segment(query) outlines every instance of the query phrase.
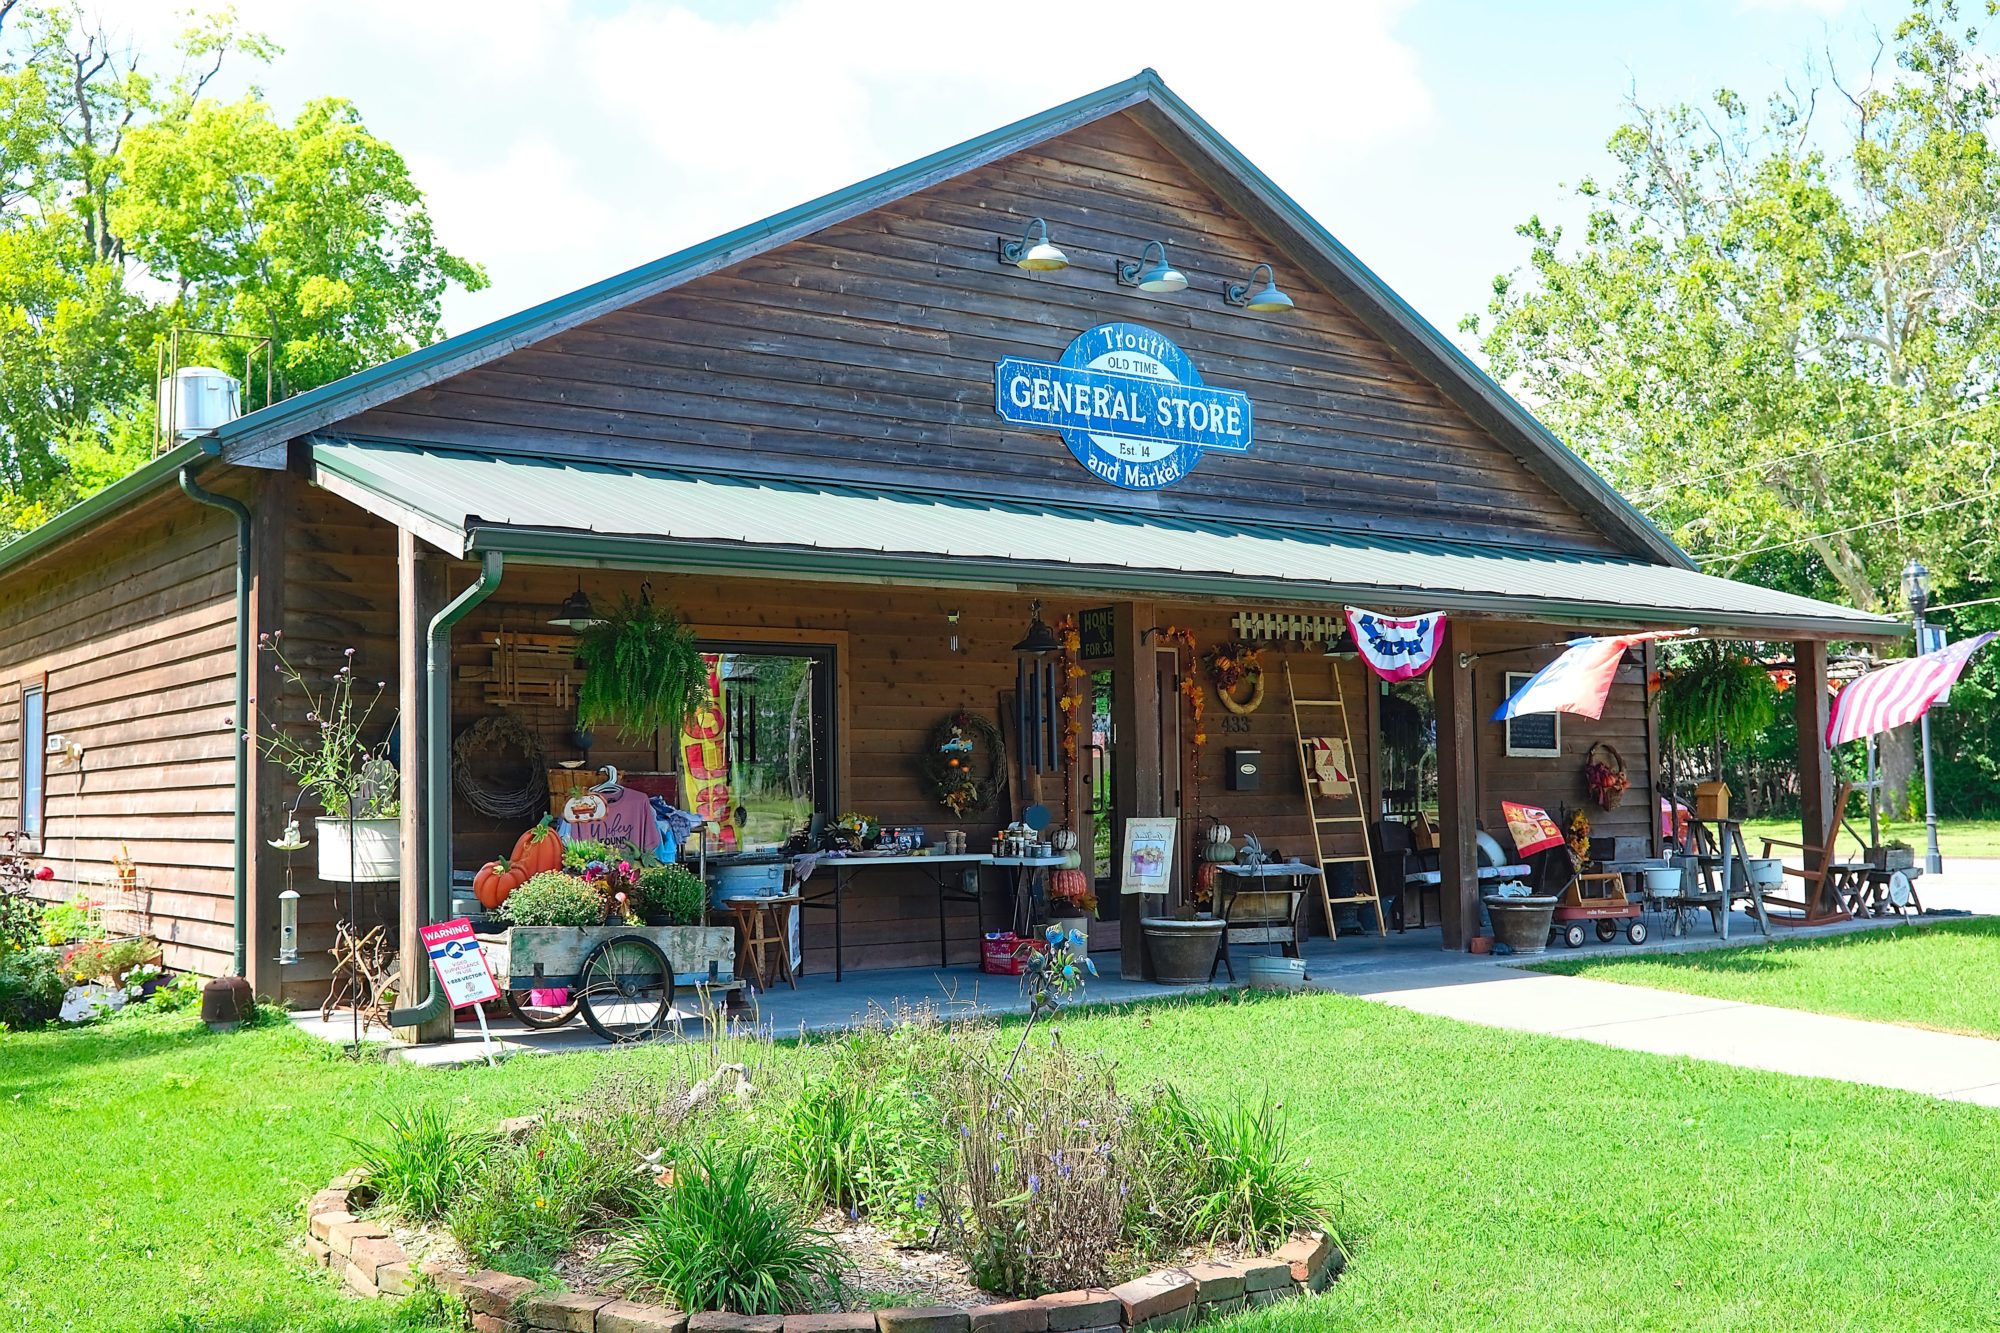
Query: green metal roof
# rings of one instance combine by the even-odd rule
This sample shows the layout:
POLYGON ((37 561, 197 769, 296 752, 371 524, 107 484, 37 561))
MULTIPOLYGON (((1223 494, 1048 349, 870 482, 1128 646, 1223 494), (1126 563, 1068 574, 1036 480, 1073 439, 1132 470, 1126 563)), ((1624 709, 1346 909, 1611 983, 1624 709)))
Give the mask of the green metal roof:
POLYGON ((495 550, 525 562, 969 586, 1027 586, 1180 598, 1248 598, 1498 613, 1524 618, 1616 625, 1699 625, 1770 637, 1883 637, 1902 633, 1900 622, 1825 602, 1645 561, 1308 528, 1129 513, 1100 508, 789 482, 771 479, 451 451, 394 442, 319 439, 312 448, 317 483, 459 556, 495 550))
POLYGON ((618 309, 1121 111, 1150 107, 1189 149, 1247 192, 1272 225, 1291 231, 1319 272, 1315 273, 1404 337, 1434 365, 1442 390, 1498 421, 1525 462, 1627 548, 1691 570, 1694 563, 1682 550, 1251 162, 1148 69, 1128 79, 647 264, 242 417, 215 431, 226 460, 280 465, 284 442, 321 429, 618 309))
POLYGON ((172 482, 181 468, 214 454, 217 448, 213 440, 204 438, 185 442, 158 456, 116 482, 96 492, 38 526, 0 546, 0 572, 10 569, 115 511, 172 482))

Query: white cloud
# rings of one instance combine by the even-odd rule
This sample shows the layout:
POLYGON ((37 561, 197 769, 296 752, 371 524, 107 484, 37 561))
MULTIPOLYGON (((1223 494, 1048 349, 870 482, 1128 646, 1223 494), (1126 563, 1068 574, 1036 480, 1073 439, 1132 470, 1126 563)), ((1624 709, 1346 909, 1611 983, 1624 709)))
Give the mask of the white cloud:
MULTIPOLYGON (((243 22, 267 32, 287 50, 269 69, 238 68, 235 79, 260 83, 284 110, 316 95, 337 94, 357 102, 372 128, 402 149, 434 203, 444 243, 489 267, 491 290, 447 298, 447 325, 460 331, 1154 66, 1204 116, 1299 198, 1334 198, 1342 172, 1366 152, 1426 122, 1432 110, 1414 55, 1392 32, 1404 0, 1311 4, 1242 0, 1221 13, 1211 0, 1154 0, 1146 6, 978 4, 915 0, 788 0, 744 18, 740 7, 631 0, 237 0, 243 22)), ((93 6, 152 48, 183 24, 160 0, 101 0, 93 6)))

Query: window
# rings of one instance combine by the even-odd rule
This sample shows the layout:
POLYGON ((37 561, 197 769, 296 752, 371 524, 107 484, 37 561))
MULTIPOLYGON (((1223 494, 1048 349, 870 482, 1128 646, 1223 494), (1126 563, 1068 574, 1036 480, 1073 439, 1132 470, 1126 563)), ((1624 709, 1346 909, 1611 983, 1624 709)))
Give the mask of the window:
POLYGON ((1380 765, 1379 785, 1384 814, 1410 820, 1420 813, 1435 819, 1439 810, 1438 740, 1435 705, 1429 673, 1412 680, 1380 683, 1378 761, 1380 765))
POLYGON ((701 645, 711 673, 708 703, 685 723, 679 752, 682 806, 722 826, 721 850, 774 851, 817 815, 830 817, 834 810, 833 773, 834 653, 829 647, 717 642, 701 645))
POLYGON ((21 793, 20 824, 22 832, 32 839, 39 841, 43 828, 46 763, 46 729, 45 688, 38 684, 23 688, 21 699, 21 793))
MULTIPOLYGON (((1560 757, 1560 713, 1519 714, 1505 722, 1505 753, 1511 757, 1560 757)), ((1531 672, 1508 672, 1505 676, 1505 697, 1510 699, 1537 673, 1531 672)))

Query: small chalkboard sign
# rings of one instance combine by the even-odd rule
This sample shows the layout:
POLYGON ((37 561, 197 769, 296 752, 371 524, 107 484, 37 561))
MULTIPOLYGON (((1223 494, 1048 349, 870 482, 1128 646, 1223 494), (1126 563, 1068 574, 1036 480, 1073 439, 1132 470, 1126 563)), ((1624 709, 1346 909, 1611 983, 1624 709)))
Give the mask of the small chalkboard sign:
MULTIPOLYGON (((1560 713, 1517 714, 1505 722, 1505 753, 1511 757, 1560 757, 1560 713)), ((1508 672, 1506 676, 1506 697, 1510 698, 1535 674, 1508 672)))
POLYGON ((1081 658, 1087 660, 1108 658, 1114 655, 1114 610, 1110 606, 1083 610, 1078 614, 1078 624, 1081 658))

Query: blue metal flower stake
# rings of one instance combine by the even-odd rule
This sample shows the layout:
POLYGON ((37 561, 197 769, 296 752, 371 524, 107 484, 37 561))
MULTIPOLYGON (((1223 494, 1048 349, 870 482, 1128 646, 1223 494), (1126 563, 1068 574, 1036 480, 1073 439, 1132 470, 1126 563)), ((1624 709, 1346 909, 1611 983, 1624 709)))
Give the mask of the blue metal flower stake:
POLYGON ((1022 976, 1022 985, 1029 1001, 1028 1021, 1007 1068, 1005 1077, 1011 1078, 1037 1021, 1044 1015, 1053 1013, 1083 990, 1088 980, 1098 974, 1087 953, 1087 941, 1083 933, 1051 925, 1045 928, 1042 941, 1025 941, 1018 948, 1028 965, 1022 976))

